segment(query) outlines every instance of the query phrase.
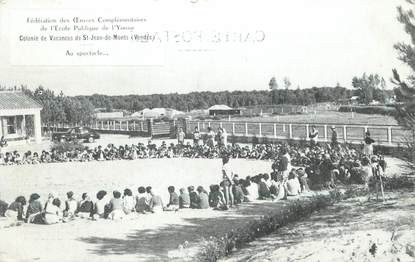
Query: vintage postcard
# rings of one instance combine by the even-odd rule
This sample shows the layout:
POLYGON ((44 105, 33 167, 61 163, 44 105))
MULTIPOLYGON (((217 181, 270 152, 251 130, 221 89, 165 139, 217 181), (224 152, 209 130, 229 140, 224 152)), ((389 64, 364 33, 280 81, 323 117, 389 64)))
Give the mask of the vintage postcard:
POLYGON ((294 0, 290 1, 240 0, 124 0, 118 1, 42 0, 38 1, 0 0, 0 262, 48 261, 312 261, 415 261, 415 16, 415 2, 400 0, 294 0))

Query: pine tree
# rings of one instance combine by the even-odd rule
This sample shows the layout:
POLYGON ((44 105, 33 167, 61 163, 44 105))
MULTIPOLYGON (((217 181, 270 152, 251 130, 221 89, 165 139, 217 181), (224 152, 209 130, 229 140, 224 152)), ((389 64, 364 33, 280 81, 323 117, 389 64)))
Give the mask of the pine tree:
MULTIPOLYGON (((415 18, 413 9, 404 10, 401 6, 397 8, 398 12, 398 20, 404 27, 405 31, 410 37, 411 43, 400 42, 395 44, 394 47, 398 52, 399 54, 398 58, 403 62, 409 66, 413 74, 408 77, 406 81, 402 80, 396 69, 392 69, 393 75, 392 82, 397 86, 395 90, 396 95, 402 103, 396 106, 398 113, 396 118, 400 124, 411 130, 412 137, 408 139, 408 145, 409 151, 408 160, 415 164, 415 88, 415 18)), ((407 1, 411 6, 415 5, 413 1, 407 1)))

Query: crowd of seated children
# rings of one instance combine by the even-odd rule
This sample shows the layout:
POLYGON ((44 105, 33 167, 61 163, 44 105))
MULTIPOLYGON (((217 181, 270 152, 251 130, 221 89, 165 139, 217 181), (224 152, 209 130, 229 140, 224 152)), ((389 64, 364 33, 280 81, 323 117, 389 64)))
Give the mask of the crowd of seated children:
MULTIPOLYGON (((337 146, 332 148, 328 145, 286 144, 279 143, 266 145, 256 145, 252 147, 241 147, 237 144, 225 146, 207 145, 202 143, 168 146, 164 142, 159 148, 150 141, 147 146, 140 144, 136 145, 115 147, 112 143, 104 149, 100 146, 92 150, 86 149, 81 152, 69 152, 43 151, 40 157, 28 150, 21 159, 19 152, 6 153, 2 160, 6 164, 31 164, 47 162, 104 160, 144 158, 179 157, 212 157, 211 153, 204 154, 205 148, 210 152, 216 151, 215 157, 225 154, 235 158, 245 158, 270 159, 274 160, 272 173, 249 176, 244 179, 234 176, 231 184, 232 194, 232 204, 237 204, 258 199, 284 199, 288 196, 294 196, 309 190, 308 182, 326 184, 327 187, 334 187, 337 181, 348 183, 360 183, 368 186, 369 179, 375 174, 384 174, 387 165, 382 155, 367 156, 360 151, 346 145, 337 146), (301 167, 291 169, 287 178, 277 171, 282 154, 287 152, 291 159, 292 165, 301 167)), ((97 200, 93 203, 87 193, 82 194, 82 200, 78 203, 72 192, 67 192, 67 199, 63 205, 54 193, 50 193, 45 205, 41 203, 39 195, 35 193, 30 196, 27 204, 24 196, 17 197, 14 202, 6 206, 5 201, 0 201, 0 216, 5 216, 20 221, 38 224, 51 224, 68 221, 77 217, 98 219, 102 218, 121 219, 132 213, 155 213, 165 211, 174 211, 185 208, 199 209, 212 208, 220 210, 227 209, 228 205, 224 204, 224 195, 220 185, 211 185, 209 194, 203 187, 190 186, 186 189, 181 188, 178 196, 173 186, 168 187, 169 197, 168 205, 164 205, 160 196, 156 194, 150 186, 138 188, 138 193, 135 197, 130 189, 125 189, 122 197, 119 191, 113 191, 113 196, 110 200, 105 190, 100 190, 96 195, 97 200)))
MULTIPOLYGON (((75 149, 61 152, 54 149, 49 151, 44 150, 40 153, 28 151, 23 154, 17 151, 7 152, 0 152, 0 165, 10 165, 35 164, 57 162, 80 162, 91 161, 130 160, 146 158, 175 158, 179 157, 194 158, 219 158, 226 155, 232 158, 267 160, 272 160, 279 159, 282 149, 287 150, 291 158, 292 165, 307 167, 314 169, 323 161, 329 159, 335 166, 341 175, 346 178, 350 177, 350 170, 357 161, 361 161, 365 155, 363 150, 357 150, 355 146, 344 144, 333 146, 329 144, 285 143, 246 145, 232 144, 223 142, 219 142, 215 143, 215 139, 201 139, 198 134, 193 143, 182 141, 176 144, 172 143, 168 145, 164 140, 159 147, 150 140, 147 144, 141 143, 136 144, 115 146, 114 144, 109 144, 105 147, 100 145, 93 148, 75 149)), ((383 159, 383 155, 378 157, 383 159)))

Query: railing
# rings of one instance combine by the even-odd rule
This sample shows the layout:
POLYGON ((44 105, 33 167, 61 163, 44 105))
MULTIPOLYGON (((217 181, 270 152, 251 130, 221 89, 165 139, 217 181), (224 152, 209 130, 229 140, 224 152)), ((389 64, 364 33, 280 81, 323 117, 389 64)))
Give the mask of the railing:
POLYGON ((229 135, 249 137, 270 138, 280 140, 309 140, 308 135, 313 124, 319 132, 319 141, 323 141, 327 142, 331 141, 332 132, 331 127, 335 127, 337 134, 337 138, 339 142, 359 143, 363 141, 364 133, 369 130, 373 139, 379 144, 395 146, 406 141, 405 139, 410 135, 408 130, 396 125, 345 125, 325 123, 315 123, 311 124, 305 123, 273 122, 255 122, 233 121, 187 121, 187 127, 186 129, 189 134, 193 131, 195 127, 198 127, 200 132, 206 132, 208 127, 210 127, 215 130, 220 127, 224 127, 229 135))
POLYGON ((154 122, 151 118, 146 120, 97 120, 90 123, 61 123, 45 124, 42 126, 44 130, 53 131, 63 130, 79 126, 88 127, 92 129, 102 133, 123 134, 138 134, 142 136, 170 136, 173 131, 174 131, 175 121, 169 122, 154 122))
POLYGON ((150 119, 146 120, 100 120, 87 124, 82 124, 78 123, 74 124, 51 124, 42 126, 50 130, 54 130, 65 129, 78 126, 85 126, 104 133, 136 133, 145 136, 151 136, 155 135, 164 136, 174 136, 174 132, 178 127, 182 127, 189 136, 197 126, 201 133, 207 132, 208 127, 212 127, 215 131, 220 127, 225 128, 228 134, 238 137, 246 137, 269 138, 279 140, 308 140, 308 134, 313 124, 319 132, 319 136, 318 140, 327 142, 331 141, 332 132, 331 127, 336 127, 337 137, 339 142, 344 142, 359 143, 363 141, 364 133, 369 130, 373 139, 379 144, 394 146, 404 143, 408 137, 412 137, 409 131, 397 125, 365 125, 349 124, 345 125, 326 123, 315 123, 311 124, 305 123, 273 122, 256 122, 234 121, 187 121, 182 123, 181 121, 161 122, 154 122, 150 119))

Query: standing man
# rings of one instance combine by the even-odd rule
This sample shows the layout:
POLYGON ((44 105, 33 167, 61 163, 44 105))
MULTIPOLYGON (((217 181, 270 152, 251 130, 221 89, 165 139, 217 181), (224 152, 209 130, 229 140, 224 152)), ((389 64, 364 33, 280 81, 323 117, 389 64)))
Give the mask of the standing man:
POLYGON ((286 200, 287 198, 287 184, 289 173, 291 170, 291 158, 287 150, 288 149, 282 148, 281 151, 281 155, 278 168, 279 173, 282 177, 282 184, 284 192, 284 196, 282 199, 282 200, 286 200))
POLYGON ((178 145, 179 145, 183 146, 184 144, 185 134, 183 130, 183 128, 179 128, 178 135, 177 133, 178 145))
POLYGON ((331 129, 332 133, 331 140, 331 145, 332 149, 333 149, 337 148, 338 144, 337 136, 337 132, 335 126, 332 126, 331 129))
POLYGON ((313 147, 317 144, 318 136, 318 130, 317 130, 315 125, 312 125, 311 131, 309 132, 309 136, 311 143, 311 147, 313 147))
POLYGON ((363 154, 369 157, 373 155, 373 145, 375 142, 370 136, 370 132, 368 131, 366 131, 364 141, 363 154))
POLYGON ((221 128, 220 129, 220 136, 221 146, 222 146, 226 148, 227 146, 227 135, 228 137, 226 130, 227 129, 221 128))
POLYGON ((211 148, 213 148, 215 145, 215 140, 214 142, 216 134, 215 133, 211 127, 208 127, 207 140, 207 145, 211 148))
POLYGON ((222 184, 221 182, 223 189, 224 197, 226 209, 229 207, 232 207, 233 201, 233 196, 231 188, 232 186, 233 177, 233 173, 230 167, 229 162, 229 157, 225 155, 222 159, 223 166, 222 167, 222 184))
POLYGON ((200 145, 201 135, 197 126, 196 126, 193 133, 193 138, 194 146, 196 146, 200 145))

